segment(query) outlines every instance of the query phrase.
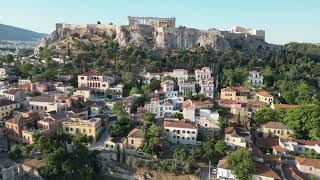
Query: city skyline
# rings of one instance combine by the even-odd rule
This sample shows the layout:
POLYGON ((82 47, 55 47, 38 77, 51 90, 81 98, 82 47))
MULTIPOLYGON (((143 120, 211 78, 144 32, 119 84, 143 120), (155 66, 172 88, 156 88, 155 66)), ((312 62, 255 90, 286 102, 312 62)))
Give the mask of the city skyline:
POLYGON ((320 24, 316 23, 320 13, 317 9, 320 3, 314 0, 308 1, 308 3, 298 0, 291 1, 287 0, 277 1, 273 0, 266 2, 257 2, 250 0, 245 2, 227 1, 209 1, 205 0, 198 2, 185 2, 180 0, 172 2, 167 0, 161 1, 150 1, 142 0, 133 2, 128 0, 115 1, 107 1, 107 2, 96 0, 88 2, 82 1, 73 2, 60 0, 52 2, 44 2, 39 0, 25 1, 27 2, 14 0, 1 2, 4 8, 0 15, 0 23, 19 27, 45 33, 51 33, 55 27, 55 23, 88 24, 93 24, 99 21, 106 24, 112 22, 115 24, 127 24, 127 16, 145 16, 168 17, 175 17, 177 20, 176 26, 181 25, 192 28, 196 28, 206 30, 210 28, 217 28, 225 31, 233 26, 242 26, 247 28, 262 29, 266 30, 266 41, 270 43, 281 44, 287 43, 292 41, 301 42, 320 43, 320 36, 315 29, 320 29, 320 24))

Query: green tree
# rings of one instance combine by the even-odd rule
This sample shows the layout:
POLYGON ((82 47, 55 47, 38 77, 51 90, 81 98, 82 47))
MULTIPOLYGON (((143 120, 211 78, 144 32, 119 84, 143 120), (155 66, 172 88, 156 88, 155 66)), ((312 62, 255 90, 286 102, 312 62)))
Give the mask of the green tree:
POLYGON ((233 152, 226 157, 227 159, 228 168, 232 170, 237 179, 242 180, 249 180, 251 176, 251 174, 254 174, 255 172, 255 162, 254 158, 252 154, 249 150, 245 148, 242 148, 238 150, 233 152))
POLYGON ((285 123, 289 126, 289 128, 293 130, 293 135, 295 138, 302 139, 319 139, 320 137, 320 110, 319 112, 320 106, 317 104, 303 104, 293 109, 288 110, 288 111, 284 119, 285 123))

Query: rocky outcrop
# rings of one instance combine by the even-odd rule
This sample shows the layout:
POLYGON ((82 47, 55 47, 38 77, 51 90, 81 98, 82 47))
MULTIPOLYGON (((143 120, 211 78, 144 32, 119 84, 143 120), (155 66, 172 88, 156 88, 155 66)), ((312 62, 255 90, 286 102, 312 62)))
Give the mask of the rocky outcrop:
POLYGON ((45 48, 50 47, 60 48, 67 45, 72 47, 75 39, 87 43, 92 43, 97 44, 104 43, 103 39, 106 35, 110 37, 115 41, 119 43, 120 46, 125 46, 132 44, 140 47, 159 48, 184 49, 185 48, 189 49, 198 46, 210 47, 219 50, 227 49, 233 47, 237 47, 255 49, 263 49, 268 47, 268 44, 264 41, 253 36, 250 36, 246 34, 237 34, 218 30, 213 28, 206 31, 190 28, 181 27, 177 28, 155 28, 151 26, 145 25, 127 26, 129 25, 79 25, 59 24, 53 33, 40 41, 36 49, 37 51, 41 47, 45 48))

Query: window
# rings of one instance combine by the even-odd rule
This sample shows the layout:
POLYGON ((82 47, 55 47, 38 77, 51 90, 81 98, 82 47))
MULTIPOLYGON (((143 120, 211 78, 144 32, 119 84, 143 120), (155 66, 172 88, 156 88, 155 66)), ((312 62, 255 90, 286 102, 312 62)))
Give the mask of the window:
POLYGON ((180 139, 179 135, 178 137, 177 135, 177 139, 180 139))
POLYGON ((182 130, 182 133, 185 133, 185 130, 182 130))
POLYGON ((73 128, 70 128, 71 133, 73 130, 73 128))
POLYGON ((194 137, 192 137, 192 140, 194 140, 194 137))
POLYGON ((84 80, 84 77, 81 77, 81 80, 84 80))
POLYGON ((89 129, 89 133, 91 133, 91 129, 89 129))
POLYGON ((86 133, 86 129, 83 129, 83 133, 86 133))
POLYGON ((134 140, 131 140, 131 144, 134 144, 134 140))
POLYGON ((167 132, 169 132, 169 129, 166 129, 167 132))
POLYGON ((192 131, 192 134, 195 134, 195 131, 192 131))
POLYGON ((207 124, 204 125, 207 127, 207 124))

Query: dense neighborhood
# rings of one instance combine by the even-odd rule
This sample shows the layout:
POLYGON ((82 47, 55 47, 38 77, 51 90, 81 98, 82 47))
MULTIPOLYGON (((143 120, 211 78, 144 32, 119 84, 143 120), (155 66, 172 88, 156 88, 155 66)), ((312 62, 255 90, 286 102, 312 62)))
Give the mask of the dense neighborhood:
MULTIPOLYGON (((243 180, 320 179, 320 105, 319 101, 320 67, 320 47, 316 45, 292 43, 274 49, 271 45, 260 46, 253 50, 237 44, 226 50, 217 49, 199 44, 195 47, 187 49, 155 49, 130 45, 120 46, 116 41, 117 37, 105 33, 101 34, 96 29, 113 28, 114 24, 102 25, 98 21, 96 25, 83 25, 88 30, 84 34, 72 33, 58 44, 15 54, 7 54, 0 57, 0 179, 7 180, 23 178, 38 179, 106 179, 110 178, 131 179, 238 179, 243 180), (94 41, 97 35, 103 43, 99 45, 86 41, 94 41)), ((133 32, 142 27, 150 27, 160 32, 175 27, 175 18, 134 17, 128 16, 129 26, 133 32)), ((249 42, 253 41, 264 44, 265 36, 264 30, 248 29, 236 26, 227 31, 219 31, 221 37, 233 39, 242 38, 249 42)), ((76 30, 83 26, 57 23, 55 32, 76 30)), ((186 27, 178 27, 180 32, 186 27)))

